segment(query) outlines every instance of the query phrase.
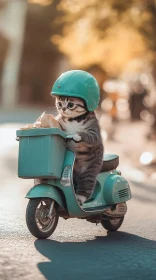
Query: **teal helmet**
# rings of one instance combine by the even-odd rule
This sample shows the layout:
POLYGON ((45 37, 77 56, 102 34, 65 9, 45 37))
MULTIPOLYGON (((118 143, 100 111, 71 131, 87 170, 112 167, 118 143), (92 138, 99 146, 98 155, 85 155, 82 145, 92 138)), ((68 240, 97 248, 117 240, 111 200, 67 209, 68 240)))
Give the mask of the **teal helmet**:
POLYGON ((94 111, 98 106, 100 98, 100 91, 98 83, 96 79, 89 73, 85 71, 79 70, 72 70, 64 73, 56 80, 52 88, 51 95, 54 96, 68 96, 80 98, 84 100, 86 104, 88 111, 94 111))

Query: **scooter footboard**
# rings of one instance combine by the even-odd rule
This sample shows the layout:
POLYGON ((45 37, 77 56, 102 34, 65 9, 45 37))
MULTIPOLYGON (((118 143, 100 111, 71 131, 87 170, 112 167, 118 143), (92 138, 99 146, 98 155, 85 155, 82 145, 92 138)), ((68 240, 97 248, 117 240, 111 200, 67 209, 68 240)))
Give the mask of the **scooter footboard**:
POLYGON ((58 189, 55 187, 51 185, 45 184, 44 184, 35 185, 35 186, 29 190, 26 196, 26 198, 30 199, 43 197, 50 198, 56 201, 61 207, 65 208, 64 202, 60 193, 58 189))
POLYGON ((110 174, 106 180, 105 182, 104 189, 104 197, 106 201, 107 204, 110 205, 119 203, 124 202, 130 199, 131 197, 131 193, 130 188, 128 183, 122 176, 115 174, 110 174))

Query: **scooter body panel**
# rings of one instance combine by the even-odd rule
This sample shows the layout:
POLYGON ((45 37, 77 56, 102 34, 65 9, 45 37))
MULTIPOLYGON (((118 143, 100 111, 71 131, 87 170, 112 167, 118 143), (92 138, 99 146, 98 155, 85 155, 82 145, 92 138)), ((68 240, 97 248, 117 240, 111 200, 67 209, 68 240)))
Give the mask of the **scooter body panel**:
POLYGON ((107 204, 116 204, 121 203, 127 201, 131 199, 131 193, 129 185, 127 181, 121 176, 117 174, 110 174, 107 178, 105 182, 103 190, 105 199, 107 204))
POLYGON ((46 197, 46 198, 50 198, 56 201, 61 207, 65 208, 65 204, 63 200, 63 198, 58 189, 54 186, 46 184, 38 184, 40 185, 35 185, 34 187, 30 189, 26 195, 26 198, 31 199, 46 197))
POLYGON ((76 199, 73 183, 73 177, 72 179, 74 160, 75 162, 75 156, 73 152, 67 149, 65 156, 64 164, 63 169, 62 178, 61 180, 55 179, 46 181, 48 184, 60 189, 63 193, 66 201, 67 209, 69 216, 78 218, 85 217, 92 215, 97 215, 105 210, 111 206, 121 202, 124 202, 130 199, 131 197, 130 189, 127 181, 122 177, 118 173, 118 171, 114 170, 113 171, 100 173, 97 177, 97 182, 93 193, 90 199, 81 206, 79 204, 76 199))

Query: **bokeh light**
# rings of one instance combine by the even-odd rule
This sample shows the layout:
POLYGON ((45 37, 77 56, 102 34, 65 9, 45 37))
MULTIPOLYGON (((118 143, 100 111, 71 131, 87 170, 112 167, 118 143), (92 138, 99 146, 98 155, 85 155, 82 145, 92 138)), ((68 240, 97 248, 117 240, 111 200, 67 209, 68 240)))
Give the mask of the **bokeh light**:
POLYGON ((140 163, 144 165, 147 165, 151 163, 153 159, 153 154, 149 152, 143 152, 141 156, 140 157, 140 163))

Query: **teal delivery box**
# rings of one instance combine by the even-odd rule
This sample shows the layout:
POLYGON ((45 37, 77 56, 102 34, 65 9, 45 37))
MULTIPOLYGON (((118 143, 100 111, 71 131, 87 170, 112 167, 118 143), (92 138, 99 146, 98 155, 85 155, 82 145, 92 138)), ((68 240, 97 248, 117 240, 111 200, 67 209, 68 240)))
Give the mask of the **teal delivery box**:
POLYGON ((66 148, 65 143, 66 134, 61 130, 57 128, 36 128, 38 129, 20 130, 16 131, 17 138, 19 141, 19 146, 18 169, 18 176, 21 178, 60 178, 62 173, 62 169, 64 158, 66 148))

